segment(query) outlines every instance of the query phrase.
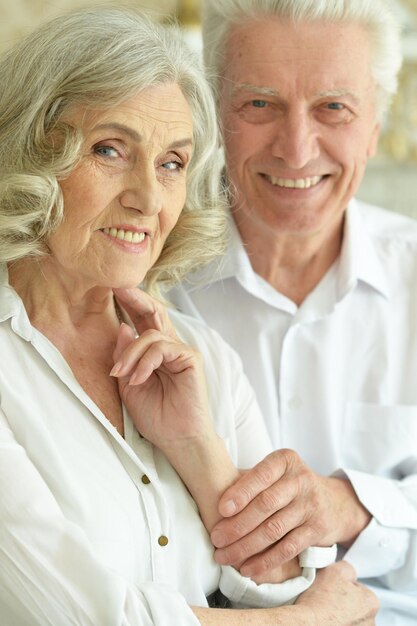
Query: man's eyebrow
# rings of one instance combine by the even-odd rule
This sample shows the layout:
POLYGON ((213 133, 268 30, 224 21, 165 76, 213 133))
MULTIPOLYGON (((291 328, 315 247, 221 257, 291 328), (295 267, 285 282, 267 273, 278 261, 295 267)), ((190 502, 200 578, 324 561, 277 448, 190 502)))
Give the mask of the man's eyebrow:
MULTIPOLYGON (((127 135, 133 139, 137 143, 141 142, 143 138, 138 132, 130 127, 120 123, 116 122, 109 122, 97 125, 93 130, 115 130, 123 133, 127 135)), ((193 146, 193 139, 190 137, 186 137, 175 141, 168 147, 171 149, 175 149, 184 147, 193 146)))
POLYGON ((232 90, 232 94, 233 96, 240 92, 245 91, 249 91, 258 95, 273 96, 278 96, 279 92, 275 89, 268 87, 264 87, 256 85, 249 83, 239 83, 235 84, 232 90))
POLYGON ((360 100, 358 96, 354 93, 346 89, 335 89, 333 90, 328 90, 320 92, 315 95, 319 98, 331 98, 348 97, 357 104, 360 104, 360 100))
MULTIPOLYGON (((234 85, 232 92, 233 97, 243 91, 249 91, 254 94, 275 97, 279 97, 279 91, 269 87, 264 87, 248 83, 239 83, 234 85)), ((315 97, 322 98, 329 98, 348 97, 357 104, 360 104, 360 99, 356 94, 346 89, 336 89, 332 90, 328 90, 317 93, 315 97)))

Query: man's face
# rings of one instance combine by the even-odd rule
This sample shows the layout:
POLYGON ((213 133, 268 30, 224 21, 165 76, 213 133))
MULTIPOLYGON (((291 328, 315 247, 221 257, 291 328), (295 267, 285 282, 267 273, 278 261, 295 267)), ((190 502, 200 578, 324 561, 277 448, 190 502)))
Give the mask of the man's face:
POLYGON ((263 21, 258 21, 234 28, 230 33, 221 89, 220 112, 224 133, 229 180, 236 189, 233 204, 234 217, 243 236, 314 235, 325 230, 330 231, 342 223, 344 209, 360 184, 368 158, 375 153, 379 130, 375 109, 376 90, 370 71, 370 47, 366 31, 357 24, 305 23, 297 25, 273 18, 263 21))

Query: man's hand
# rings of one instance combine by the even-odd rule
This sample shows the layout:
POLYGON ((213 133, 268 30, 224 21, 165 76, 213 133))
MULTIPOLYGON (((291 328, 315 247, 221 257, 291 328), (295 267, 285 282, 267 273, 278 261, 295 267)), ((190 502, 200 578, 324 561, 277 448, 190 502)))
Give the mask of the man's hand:
POLYGON ((362 585, 356 582, 356 576, 352 567, 347 562, 341 561, 340 562, 318 571, 316 579, 312 586, 298 598, 294 606, 308 610, 309 619, 308 624, 316 626, 352 626, 356 625, 375 626, 375 619, 379 606, 378 600, 374 593, 362 585))
POLYGON ((225 518, 214 527, 211 538, 216 548, 215 558, 218 563, 238 566, 243 576, 260 577, 295 557, 304 549, 311 546, 327 546, 338 543, 348 547, 369 523, 371 516, 358 499, 349 481, 337 478, 319 476, 306 466, 294 451, 283 449, 270 454, 254 468, 244 473, 238 481, 224 493, 219 503, 219 513, 225 518))

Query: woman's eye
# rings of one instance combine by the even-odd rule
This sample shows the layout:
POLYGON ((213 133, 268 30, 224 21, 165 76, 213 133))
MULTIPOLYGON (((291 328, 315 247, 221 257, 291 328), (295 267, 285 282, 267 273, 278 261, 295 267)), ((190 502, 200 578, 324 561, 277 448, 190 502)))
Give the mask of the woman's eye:
POLYGON ((98 154, 104 157, 111 158, 115 158, 119 156, 119 154, 117 150, 113 147, 108 145, 102 145, 98 146, 95 146, 94 151, 98 154))
POLYGON ((183 164, 179 161, 170 161, 163 163, 161 166, 170 171, 180 170, 183 169, 183 164))

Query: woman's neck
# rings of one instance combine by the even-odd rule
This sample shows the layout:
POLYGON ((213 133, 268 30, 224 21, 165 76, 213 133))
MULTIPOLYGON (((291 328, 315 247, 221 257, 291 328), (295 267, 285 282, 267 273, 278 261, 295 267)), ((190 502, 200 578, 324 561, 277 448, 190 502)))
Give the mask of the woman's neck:
POLYGON ((108 288, 85 284, 79 277, 60 274, 48 259, 22 259, 9 265, 9 282, 21 298, 24 304, 30 320, 34 326, 45 326, 49 327, 58 325, 62 328, 71 328, 78 329, 99 317, 114 320, 116 315, 112 290, 108 288))
POLYGON ((81 285, 80 281, 69 279, 51 270, 50 266, 37 260, 25 259, 9 265, 9 282, 22 299, 32 325, 45 336, 60 352, 72 371, 79 384, 123 437, 124 432, 123 415, 117 380, 109 375, 110 371, 114 364, 113 355, 120 326, 112 290, 108 288, 81 285))

